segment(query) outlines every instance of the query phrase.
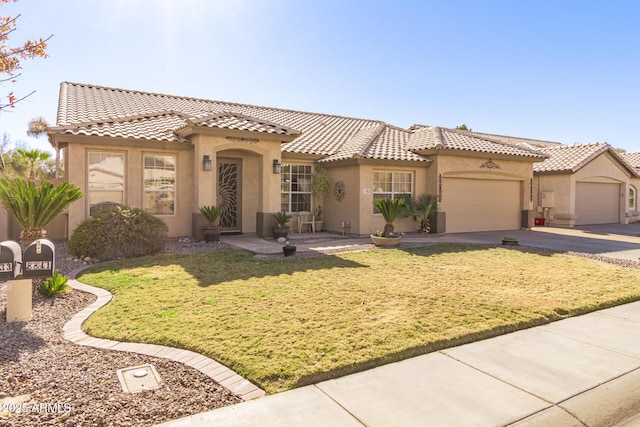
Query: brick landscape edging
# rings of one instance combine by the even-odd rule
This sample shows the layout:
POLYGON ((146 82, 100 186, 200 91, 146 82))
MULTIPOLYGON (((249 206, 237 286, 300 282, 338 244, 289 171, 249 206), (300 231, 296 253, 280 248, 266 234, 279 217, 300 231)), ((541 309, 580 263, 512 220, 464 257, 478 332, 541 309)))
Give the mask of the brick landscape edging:
POLYGON ((75 279, 76 275, 86 267, 75 270, 69 274, 70 278, 68 285, 74 289, 96 295, 98 299, 83 310, 74 315, 72 319, 65 324, 63 328, 64 338, 76 344, 109 350, 132 352, 167 359, 181 363, 191 367, 206 375, 224 387, 244 400, 248 400, 264 396, 266 392, 261 389, 229 368, 212 359, 193 351, 153 344, 133 343, 128 343, 92 337, 86 334, 82 329, 82 324, 89 316, 112 300, 112 294, 108 291, 85 284, 75 279))

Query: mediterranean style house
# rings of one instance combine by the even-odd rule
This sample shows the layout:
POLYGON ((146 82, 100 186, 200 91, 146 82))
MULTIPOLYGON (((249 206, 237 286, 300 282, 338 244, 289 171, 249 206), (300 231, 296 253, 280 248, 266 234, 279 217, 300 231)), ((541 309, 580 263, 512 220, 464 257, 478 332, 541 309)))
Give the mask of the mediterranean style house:
MULTIPOLYGON (((124 204, 139 207, 163 219, 168 224, 170 236, 199 236, 204 220, 199 212, 199 206, 216 204, 222 206, 221 226, 227 231, 270 236, 274 212, 314 212, 320 204, 324 214, 324 230, 340 232, 347 222, 353 235, 372 234, 384 227, 384 219, 374 210, 373 199, 433 194, 439 201, 436 230, 450 232, 517 229, 532 226, 535 214, 534 165, 548 158, 539 150, 464 131, 419 125, 404 129, 379 121, 151 93, 65 82, 61 85, 56 126, 49 128, 49 139, 64 161, 65 180, 79 186, 86 196, 69 208, 68 227, 70 232, 96 209, 114 204, 124 204), (320 200, 313 200, 310 185, 312 173, 319 164, 327 171, 331 191, 320 200)), ((407 218, 396 223, 397 231, 413 231, 412 223, 407 218)))
MULTIPOLYGON (((78 185, 86 196, 71 206, 54 238, 68 237, 78 224, 99 208, 117 204, 137 206, 166 222, 171 237, 188 236, 200 237, 205 220, 199 212, 200 205, 222 205, 221 225, 225 231, 270 236, 274 212, 315 212, 321 205, 325 230, 337 233, 346 230, 355 235, 368 235, 384 228, 384 218, 374 209, 373 200, 430 194, 438 198, 438 211, 431 228, 437 232, 489 231, 529 228, 544 218, 547 225, 568 226, 601 222, 626 222, 637 218, 636 190, 640 180, 635 168, 606 144, 567 145, 551 142, 420 125, 404 129, 379 121, 113 88, 66 82, 61 85, 56 125, 48 129, 49 140, 65 167, 63 180, 78 185), (320 199, 311 194, 311 178, 318 165, 326 170, 331 190, 320 199)), ((413 231, 414 227, 407 218, 396 221, 396 231, 413 231)))

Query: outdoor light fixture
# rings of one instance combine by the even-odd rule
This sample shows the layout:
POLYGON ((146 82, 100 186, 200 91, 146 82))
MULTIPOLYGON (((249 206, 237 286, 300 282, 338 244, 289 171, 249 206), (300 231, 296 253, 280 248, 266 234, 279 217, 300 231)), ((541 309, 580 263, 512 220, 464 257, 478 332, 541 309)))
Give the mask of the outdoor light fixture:
POLYGON ((273 173, 276 174, 280 174, 281 172, 281 165, 278 160, 279 159, 274 159, 273 162, 273 173))
POLYGON ((209 156, 210 155, 204 155, 203 158, 203 170, 206 171, 211 171, 212 167, 212 162, 209 156))

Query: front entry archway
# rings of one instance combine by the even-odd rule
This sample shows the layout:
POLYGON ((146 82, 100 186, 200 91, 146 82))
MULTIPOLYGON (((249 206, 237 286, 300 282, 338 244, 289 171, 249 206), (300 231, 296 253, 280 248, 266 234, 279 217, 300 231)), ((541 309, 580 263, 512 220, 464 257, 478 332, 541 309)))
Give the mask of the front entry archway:
POLYGON ((220 216, 220 225, 223 229, 223 232, 241 232, 242 228, 242 199, 241 195, 242 183, 242 163, 241 159, 237 159, 217 158, 217 197, 216 204, 222 208, 222 212, 220 216))

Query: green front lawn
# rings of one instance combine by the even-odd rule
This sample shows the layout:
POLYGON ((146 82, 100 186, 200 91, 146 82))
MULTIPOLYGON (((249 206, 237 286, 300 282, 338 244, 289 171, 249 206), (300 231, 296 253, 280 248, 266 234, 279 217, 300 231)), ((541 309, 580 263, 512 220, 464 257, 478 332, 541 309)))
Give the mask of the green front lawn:
POLYGON ((442 244, 407 250, 377 250, 311 258, 276 260, 256 260, 246 251, 228 249, 192 255, 166 255, 100 264, 80 277, 80 281, 112 291, 115 299, 85 322, 85 331, 95 336, 125 341, 155 343, 190 349, 215 358, 271 393, 454 345, 640 298, 640 272, 569 255, 528 253, 510 249, 442 244))

